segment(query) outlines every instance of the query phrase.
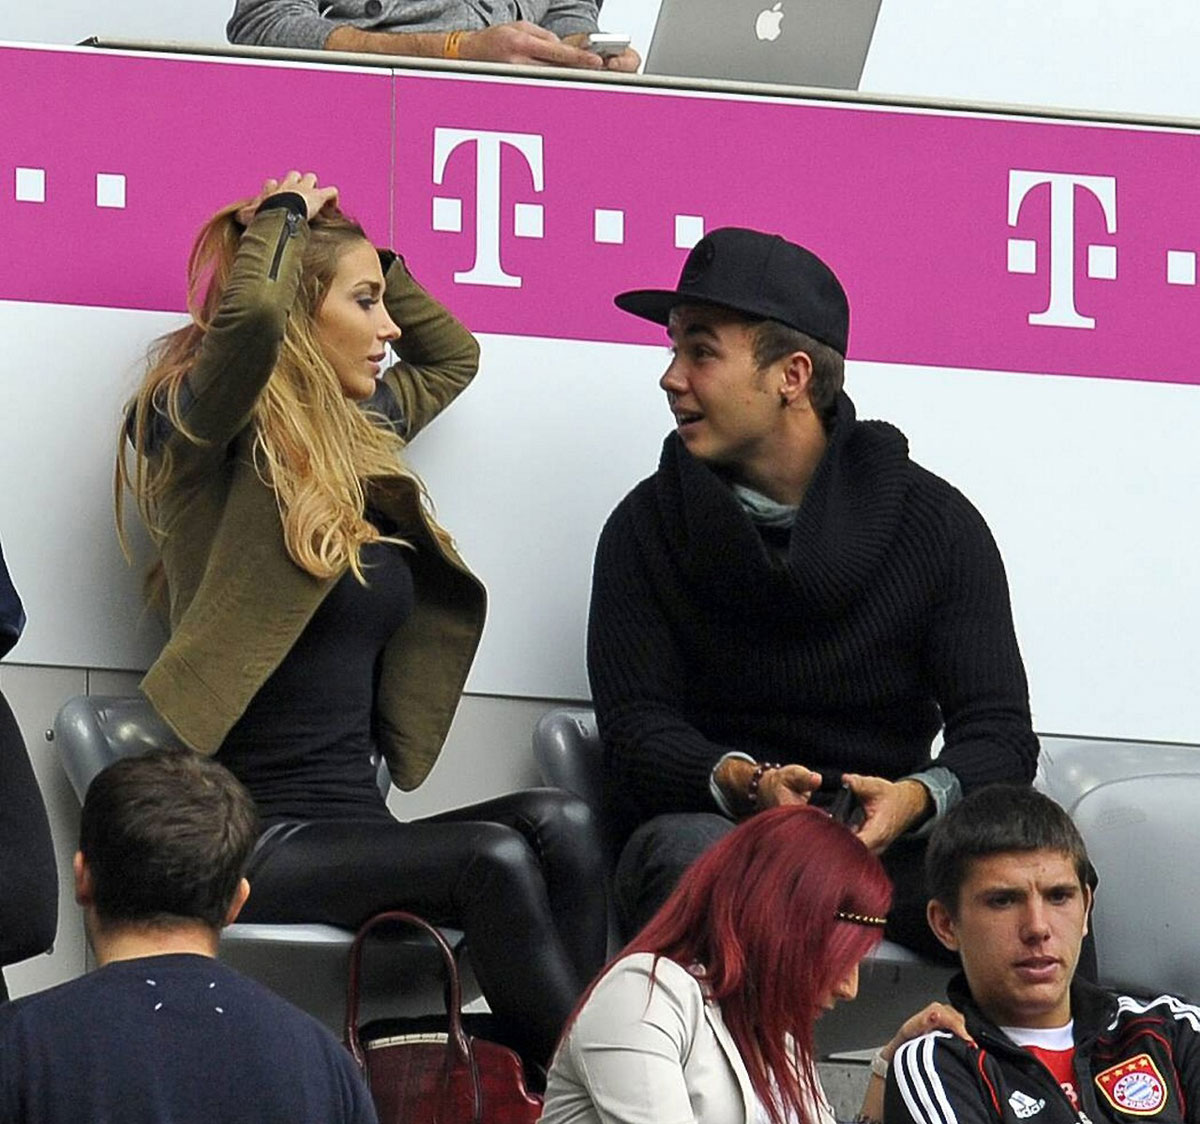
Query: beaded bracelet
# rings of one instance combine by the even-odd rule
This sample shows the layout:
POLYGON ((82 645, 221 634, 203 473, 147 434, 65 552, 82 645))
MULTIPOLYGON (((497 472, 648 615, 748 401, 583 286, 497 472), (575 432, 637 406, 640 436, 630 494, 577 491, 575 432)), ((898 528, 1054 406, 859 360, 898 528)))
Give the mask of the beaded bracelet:
POLYGON ((747 792, 747 798, 751 810, 756 811, 759 806, 759 786, 764 775, 768 772, 780 768, 778 763, 757 763, 750 780, 747 792))
POLYGON ((460 44, 465 32, 462 30, 455 30, 448 33, 445 40, 443 48, 443 57, 447 59, 460 59, 460 44))

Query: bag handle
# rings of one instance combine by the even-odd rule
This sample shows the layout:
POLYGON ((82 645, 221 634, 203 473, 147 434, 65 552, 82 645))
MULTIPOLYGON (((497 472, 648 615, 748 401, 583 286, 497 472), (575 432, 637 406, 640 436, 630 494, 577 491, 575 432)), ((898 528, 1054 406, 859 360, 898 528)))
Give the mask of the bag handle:
POLYGON ((461 988, 457 966, 452 951, 439 930, 422 918, 406 911, 392 910, 378 913, 370 918, 358 929, 350 950, 345 1020, 345 1040, 360 1068, 365 1068, 365 1054, 359 1037, 358 1024, 360 1001, 360 983, 362 948, 366 936, 379 925, 396 922, 405 923, 422 930, 428 935, 441 953, 445 975, 445 1001, 448 1019, 448 1050, 457 1055, 461 1063, 469 1065, 472 1060, 470 1046, 462 1025, 461 1008, 461 988))

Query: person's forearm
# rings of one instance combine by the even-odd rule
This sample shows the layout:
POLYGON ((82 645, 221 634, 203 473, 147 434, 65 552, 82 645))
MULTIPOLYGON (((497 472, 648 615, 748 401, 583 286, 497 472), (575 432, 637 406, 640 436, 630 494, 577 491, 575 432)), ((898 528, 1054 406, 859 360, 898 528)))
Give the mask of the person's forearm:
POLYGON ((717 811, 711 796, 709 781, 713 767, 729 748, 712 743, 671 708, 659 706, 646 708, 638 704, 610 706, 602 693, 596 702, 597 718, 611 753, 610 775, 616 792, 644 816, 672 812, 717 811))
POLYGON ((923 653, 924 675, 945 719, 944 746, 935 764, 950 769, 958 778, 964 793, 990 782, 1030 783, 1035 773, 1039 746, 1031 725, 1027 680, 1015 633, 1005 573, 1000 554, 982 516, 964 500, 959 499, 958 530, 949 546, 939 602, 927 625, 923 653))
POLYGON ((393 320, 402 327, 403 333, 395 349, 403 362, 385 372, 384 380, 395 394, 405 421, 403 435, 409 439, 442 411, 471 381, 478 369, 480 352, 478 341, 453 314, 429 294, 411 275, 401 258, 390 263, 386 273, 385 305, 393 320))
POLYGON ((306 220, 294 206, 261 209, 244 231, 216 313, 206 331, 186 377, 188 396, 184 411, 190 449, 202 451, 204 457, 221 455, 220 450, 247 422, 256 401, 274 369, 300 279, 303 255, 310 231, 306 220))
POLYGON ((542 65, 594 69, 602 67, 603 63, 596 54, 564 42, 547 29, 525 21, 514 21, 471 30, 390 33, 365 31, 349 26, 341 26, 329 35, 323 46, 329 49, 527 65, 542 65))
POLYGON ((349 25, 341 25, 333 30, 324 42, 325 49, 352 52, 438 58, 444 57, 448 36, 447 32, 385 32, 365 31, 349 25))
POLYGON ((664 812, 714 810, 709 784, 712 768, 732 747, 710 742, 685 715, 685 668, 668 623, 641 564, 634 518, 626 500, 610 518, 600 538, 595 559, 587 641, 588 672, 597 719, 610 754, 609 771, 620 795, 646 817, 664 812))
POLYGON ((865 1124, 878 1124, 883 1121, 884 1114, 885 1091, 886 1087, 884 1078, 872 1073, 868 1081, 857 1119, 865 1124))

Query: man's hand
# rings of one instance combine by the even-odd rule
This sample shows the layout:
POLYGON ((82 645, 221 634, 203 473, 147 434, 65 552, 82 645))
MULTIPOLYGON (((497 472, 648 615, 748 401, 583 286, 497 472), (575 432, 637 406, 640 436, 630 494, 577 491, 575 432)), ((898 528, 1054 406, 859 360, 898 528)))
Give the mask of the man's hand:
POLYGON ((723 761, 716 773, 716 781, 724 793, 731 807, 753 812, 772 807, 807 803, 821 783, 820 775, 799 765, 786 765, 764 772, 759 781, 756 804, 751 808, 748 792, 756 767, 755 763, 735 758, 730 758, 723 761))
POLYGON ((933 801, 927 789, 919 781, 905 780, 894 782, 878 777, 844 774, 844 781, 856 795, 865 812, 865 818, 856 831, 864 845, 877 854, 882 852, 899 836, 925 819, 934 809, 933 801))
POLYGON ((459 57, 466 60, 500 62, 528 65, 547 65, 601 70, 605 61, 594 53, 583 49, 574 42, 576 36, 569 37, 569 41, 560 39, 548 30, 528 21, 521 20, 465 33, 460 40, 459 57))
MULTIPOLYGON (((621 54, 601 59, 604 68, 613 71, 628 73, 635 73, 641 65, 640 55, 631 47, 625 49, 621 54)), ((587 33, 578 33, 563 37, 563 42, 586 50, 588 37, 587 33)))
POLYGON ((821 775, 800 765, 790 764, 765 772, 760 781, 758 789, 758 810, 773 807, 808 803, 812 795, 821 785, 821 775))
MULTIPOLYGON (((546 65, 599 70, 605 63, 597 54, 582 49, 573 42, 562 41, 549 30, 524 20, 463 32, 458 39, 457 57, 464 60, 532 65, 546 65)), ((448 35, 443 32, 381 32, 362 30, 349 25, 335 27, 325 42, 325 49, 333 50, 434 58, 443 57, 448 35)))

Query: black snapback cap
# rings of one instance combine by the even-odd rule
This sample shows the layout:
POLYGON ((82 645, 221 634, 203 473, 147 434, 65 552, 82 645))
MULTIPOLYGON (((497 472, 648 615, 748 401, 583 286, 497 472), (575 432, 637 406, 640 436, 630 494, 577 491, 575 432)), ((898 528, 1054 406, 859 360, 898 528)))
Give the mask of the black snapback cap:
POLYGON ((675 290, 632 290, 615 296, 617 308, 666 326, 672 308, 681 304, 707 304, 721 306, 752 317, 778 320, 830 346, 845 357, 849 327, 849 309, 846 295, 834 272, 814 253, 777 235, 744 228, 726 227, 713 230, 698 242, 688 255, 675 290))

